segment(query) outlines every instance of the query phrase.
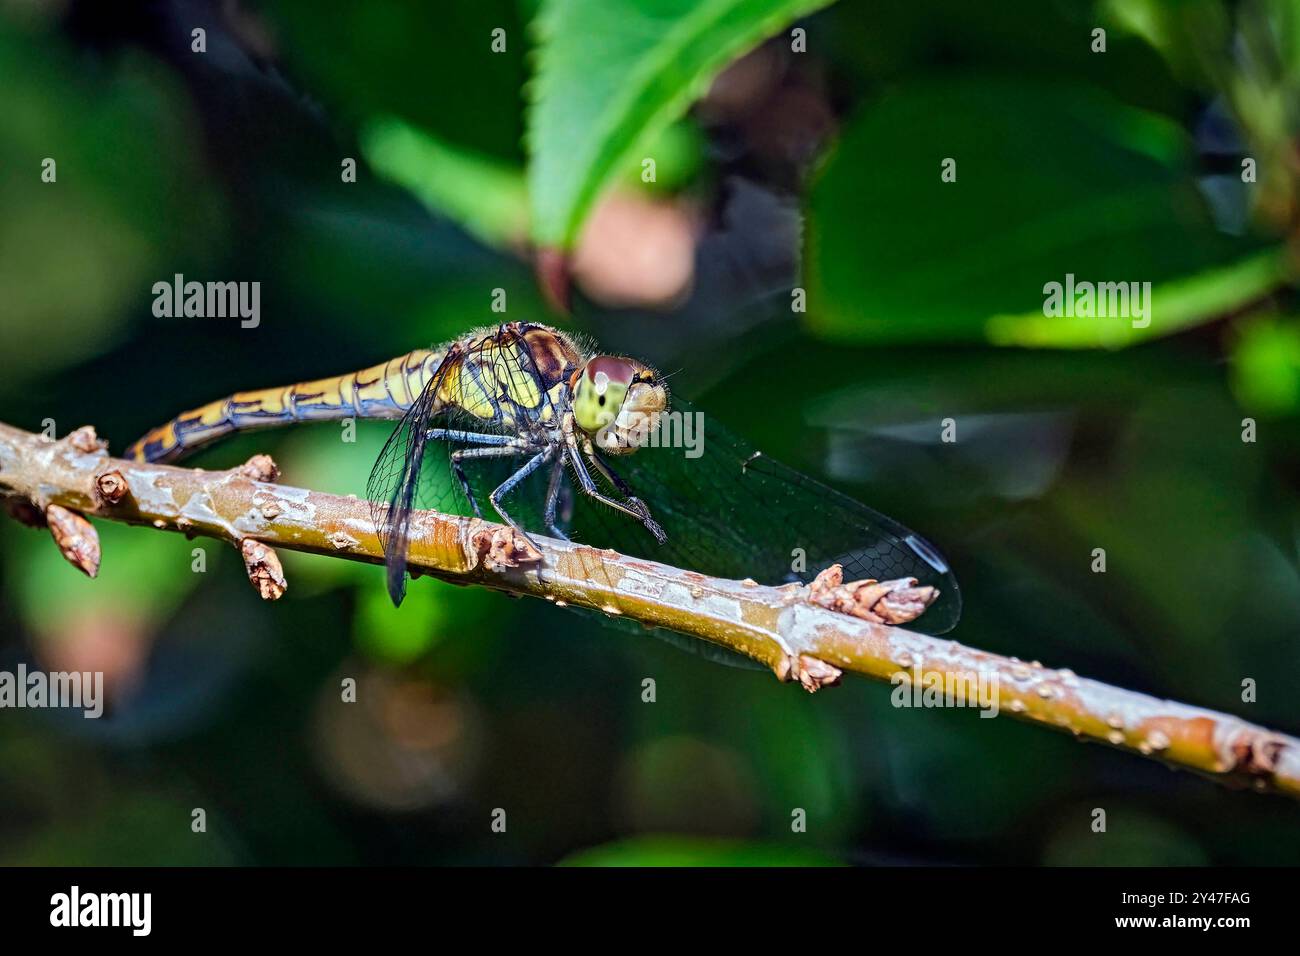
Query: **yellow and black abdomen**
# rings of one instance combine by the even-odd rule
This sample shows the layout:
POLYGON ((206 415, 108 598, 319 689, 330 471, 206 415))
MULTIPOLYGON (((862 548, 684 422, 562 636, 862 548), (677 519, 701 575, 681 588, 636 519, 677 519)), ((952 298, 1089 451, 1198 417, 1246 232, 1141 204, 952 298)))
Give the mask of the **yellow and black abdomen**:
POLYGON ((237 393, 186 412, 145 435, 128 449, 125 456, 139 461, 167 462, 235 432, 302 422, 359 419, 398 419, 410 408, 431 382, 437 382, 429 415, 451 407, 499 428, 517 428, 523 419, 545 419, 549 405, 544 398, 574 374, 582 357, 576 345, 560 332, 541 325, 515 322, 467 335, 439 350, 419 350, 355 373, 282 387, 237 393))
POLYGON ((125 457, 139 461, 167 462, 235 432, 302 422, 341 420, 349 418, 382 419, 400 418, 438 371, 446 351, 417 350, 403 356, 355 373, 282 387, 237 393, 184 413, 146 434, 126 450, 125 457))

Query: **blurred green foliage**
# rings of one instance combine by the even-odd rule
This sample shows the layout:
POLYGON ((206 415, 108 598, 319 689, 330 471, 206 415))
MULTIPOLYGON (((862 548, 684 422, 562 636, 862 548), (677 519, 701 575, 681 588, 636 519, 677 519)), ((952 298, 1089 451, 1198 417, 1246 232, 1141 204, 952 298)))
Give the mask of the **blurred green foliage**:
POLYGON ((82 69, 68 50, 41 51, 28 45, 20 34, 0 31, 0 74, 5 77, 6 118, 0 137, 0 207, 3 211, 0 287, 4 292, 5 321, 0 324, 0 351, 24 359, 7 363, 5 377, 13 387, 46 370, 73 365, 111 344, 138 289, 148 278, 201 261, 221 239, 222 217, 209 184, 203 180, 191 117, 187 116, 176 81, 142 56, 127 56, 109 76, 82 69), (20 171, 48 171, 55 182, 35 181, 48 189, 35 193, 20 171))
POLYGON ((713 840, 659 837, 643 837, 609 844, 576 854, 562 861, 562 865, 612 867, 621 866, 711 866, 715 867, 742 866, 817 866, 836 865, 833 858, 795 849, 713 840))
POLYGON ((1234 350, 1234 384, 1237 397, 1243 406, 1268 414, 1293 412, 1300 404, 1300 327, 1294 320, 1273 316, 1265 316, 1242 326, 1234 350))
POLYGON ((373 120, 365 129, 362 144, 369 163, 375 171, 409 190, 432 209, 452 218, 481 240, 500 246, 523 243, 528 235, 527 193, 521 168, 480 154, 467 153, 439 140, 421 129, 394 118, 373 120))
MULTIPOLYGON (((506 289, 511 317, 548 319, 523 239, 571 240, 603 188, 690 210, 696 298, 647 311, 608 308, 578 287, 571 327, 674 372, 673 388, 763 448, 914 526, 943 547, 962 580, 967 610, 957 640, 1298 731, 1296 656, 1300 362, 1291 255, 1294 174, 1273 161, 1297 133, 1282 94, 1296 78, 1295 32, 1284 3, 1106 4, 843 2, 806 18, 808 53, 792 54, 784 32, 681 116, 725 61, 817 3, 546 4, 554 46, 539 47, 535 3, 321 5, 267 0, 212 25, 208 60, 192 56, 183 21, 140 22, 75 3, 70 14, 0 15, 0 350, 0 420, 36 430, 93 423, 116 450, 175 412, 230 392, 351 370, 493 321, 491 290, 506 289), (1157 311, 1148 330, 1041 316, 1042 284, 1066 275, 1155 282, 1157 311), (263 325, 153 318, 150 286, 173 275, 262 281, 263 325), (807 313, 791 312, 789 289, 754 288, 753 273, 779 240, 736 195, 804 212, 807 313), (1261 158, 1256 188, 1215 193, 1210 181, 1236 177, 1244 149, 1261 158), (639 150, 658 158, 658 182, 640 181, 639 150), (939 443, 933 423, 956 419, 958 442, 939 443), (344 156, 362 160, 357 183, 339 181, 344 156), (43 158, 58 158, 58 183, 40 181, 43 158), (1097 23, 1109 30, 1105 54, 1089 50, 1097 23), (1258 702, 1242 703, 1242 679, 1258 681, 1258 702), (1095 547, 1107 549, 1107 573, 1090 572, 1095 547), (958 159, 955 184, 939 179, 947 156, 958 159), (1242 442, 1243 419, 1258 417, 1256 441, 1242 442), (1232 48, 1272 51, 1242 63, 1232 48), (1206 138, 1207 116, 1231 132, 1206 138)), ((256 601, 237 559, 210 543, 102 523, 103 574, 90 582, 65 565, 42 532, 0 521, 0 664, 87 662, 123 677, 107 720, 34 712, 0 712, 0 863, 517 863, 629 864, 1014 863, 1087 864, 1286 863, 1300 852, 1293 809, 1004 720, 891 708, 887 688, 857 681, 811 699, 761 673, 723 668, 597 618, 420 579, 393 610, 377 567, 286 554, 289 593, 274 605, 256 601), (1090 831, 1094 806, 1108 807, 1110 833, 1090 831), (357 704, 338 703, 346 678, 358 680, 357 704), (207 809, 207 834, 191 833, 193 808, 207 809), (496 807, 509 813, 506 833, 489 828, 496 807)), ((359 495, 388 427, 364 422, 350 443, 331 425, 237 437, 194 460, 222 467, 269 450, 291 483, 359 495)))
MULTIPOLYGON (((662 133, 730 62, 798 17, 826 5, 829 0, 558 0, 544 5, 536 24, 540 40, 528 131, 530 153, 529 176, 533 237, 540 247, 572 247, 598 193, 622 167, 643 165, 636 152, 662 133)), ((657 165, 668 157, 650 155, 657 165)))
POLYGON ((1237 264, 1260 243, 1219 233, 1195 189, 1190 138, 1174 123, 1083 88, 951 76, 882 97, 852 121, 810 195, 811 317, 819 332, 835 339, 957 341, 989 339, 998 344, 1046 346, 1116 346, 1180 330, 1248 303, 1277 285, 1280 270, 1273 260, 1247 274, 1237 264), (1043 315, 1044 282, 1065 282, 1068 272, 1080 282, 1135 278, 1152 283, 1151 322, 1043 315), (1202 282, 1180 307, 1171 307, 1169 285, 1210 272, 1226 292, 1217 295, 1202 282), (953 182, 941 178, 941 163, 952 160, 953 182))

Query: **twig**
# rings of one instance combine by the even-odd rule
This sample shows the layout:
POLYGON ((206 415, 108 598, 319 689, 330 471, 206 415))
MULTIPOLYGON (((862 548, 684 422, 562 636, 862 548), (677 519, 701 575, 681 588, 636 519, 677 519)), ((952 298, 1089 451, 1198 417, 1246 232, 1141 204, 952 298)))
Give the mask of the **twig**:
MULTIPOLYGON (((510 529, 480 520, 419 511, 413 519, 409 559, 411 570, 461 584, 475 584, 597 610, 704 639, 763 663, 783 680, 797 681, 810 691, 838 682, 843 670, 887 681, 990 689, 988 703, 1023 720, 1161 760, 1223 782, 1300 798, 1300 740, 1212 710, 1158 699, 1013 658, 1007 658, 874 621, 909 619, 935 596, 910 581, 842 584, 836 567, 809 586, 771 586, 716 578, 585 546, 538 537, 540 557, 510 529)), ((225 540, 242 550, 253 581, 268 599, 283 593, 284 579, 271 546, 379 564, 383 555, 366 502, 262 481, 277 475, 273 462, 261 455, 237 470, 210 471, 141 464, 109 458, 91 429, 81 429, 56 442, 0 423, 0 490, 13 516, 39 524, 53 509, 225 540)))

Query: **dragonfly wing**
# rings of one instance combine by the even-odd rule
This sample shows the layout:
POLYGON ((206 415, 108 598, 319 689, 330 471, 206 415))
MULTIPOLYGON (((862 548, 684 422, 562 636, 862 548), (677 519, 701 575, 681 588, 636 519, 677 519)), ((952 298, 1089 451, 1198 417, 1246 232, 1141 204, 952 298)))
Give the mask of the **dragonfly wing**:
MULTIPOLYGON (((756 451, 752 446, 678 400, 678 441, 607 459, 667 532, 667 541, 659 544, 640 523, 613 511, 575 490, 566 475, 559 519, 574 540, 724 578, 752 578, 767 585, 809 580, 831 564, 842 564, 848 580, 912 578, 938 589, 940 597, 913 626, 936 635, 954 627, 961 613, 961 595, 954 575, 938 550, 902 524, 756 451)), ((486 495, 521 464, 517 458, 466 459, 462 470, 474 501, 469 500, 449 464, 449 452, 474 443, 444 442, 439 454, 427 454, 431 424, 483 433, 510 433, 501 417, 468 416, 463 411, 477 396, 500 393, 496 378, 522 376, 536 370, 522 368, 501 373, 470 358, 474 376, 462 375, 457 381, 474 381, 475 392, 452 398, 450 410, 439 406, 444 370, 434 378, 394 431, 374 467, 367 489, 387 563, 390 596, 399 603, 403 595, 411 513, 415 506, 467 515, 476 503, 486 518, 494 518, 486 495)), ((550 475, 543 468, 510 492, 509 511, 525 527, 544 535, 541 518, 550 475)), ((597 472, 596 479, 611 494, 618 494, 597 472)))
POLYGON ((401 420, 385 444, 372 470, 367 483, 367 496, 370 502, 371 512, 384 553, 389 594, 395 605, 400 605, 404 597, 410 522, 420 482, 428 439, 427 434, 435 409, 441 375, 435 375, 401 420))
POLYGON ((607 459, 650 509, 669 537, 659 545, 640 525, 589 501, 575 512, 571 533, 576 540, 716 576, 754 579, 766 585, 809 580, 830 564, 841 563, 847 580, 913 578, 940 591, 938 599, 912 626, 933 635, 952 629, 961 614, 961 596, 956 579, 942 554, 922 537, 896 521, 763 454, 710 419, 695 414, 688 404, 674 401, 674 409, 693 421, 698 448, 644 447, 631 454, 607 459))
MULTIPOLYGON (((530 353, 518 348, 503 330, 499 335, 485 337, 476 348, 467 349, 460 355, 458 372, 449 376, 439 390, 445 404, 436 414, 436 427, 442 431, 424 458, 421 478, 415 491, 414 506, 449 514, 470 515, 477 513, 490 520, 499 520, 487 496, 515 473, 539 447, 498 455, 492 452, 497 443, 470 438, 523 437, 544 413, 556 414, 541 375, 530 353), (457 451, 475 453, 461 460, 458 474, 450 458, 457 451)), ((526 528, 541 531, 542 501, 551 471, 544 467, 517 485, 508 497, 509 513, 526 528)))
POLYGON ((496 518, 486 496, 523 464, 517 457, 467 459, 460 468, 474 500, 467 498, 459 477, 451 466, 450 455, 456 450, 484 449, 484 443, 429 438, 430 428, 493 436, 517 433, 520 424, 551 404, 530 353, 514 347, 514 334, 503 325, 496 334, 482 335, 475 345, 451 352, 390 436, 373 468, 366 487, 372 514, 385 555, 389 593, 396 605, 404 597, 411 514, 417 507, 447 514, 470 515, 478 511, 488 518, 496 518))

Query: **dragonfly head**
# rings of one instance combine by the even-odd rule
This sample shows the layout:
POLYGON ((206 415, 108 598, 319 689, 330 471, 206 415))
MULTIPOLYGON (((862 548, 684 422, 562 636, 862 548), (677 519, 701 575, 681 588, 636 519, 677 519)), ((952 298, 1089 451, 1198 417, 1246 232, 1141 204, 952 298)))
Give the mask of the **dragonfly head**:
POLYGON ((657 422, 657 416, 668 407, 668 395, 655 370, 634 359, 599 354, 587 361, 577 372, 572 386, 574 419, 579 428, 594 438, 598 447, 612 455, 633 452, 657 422))

